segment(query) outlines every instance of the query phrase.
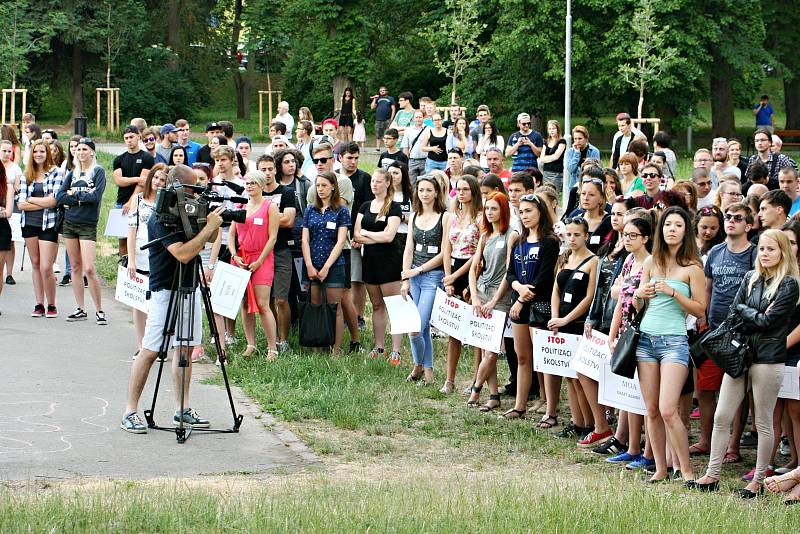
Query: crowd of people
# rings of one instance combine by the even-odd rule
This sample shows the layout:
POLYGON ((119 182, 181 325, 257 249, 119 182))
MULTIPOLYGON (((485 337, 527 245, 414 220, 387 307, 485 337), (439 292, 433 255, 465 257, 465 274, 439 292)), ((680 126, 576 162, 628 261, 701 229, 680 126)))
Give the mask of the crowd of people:
MULTIPOLYGON (((114 159, 112 176, 117 188, 116 206, 128 214, 129 234, 118 242, 120 257, 130 276, 149 275, 151 289, 163 300, 176 261, 186 263, 199 254, 208 281, 221 261, 252 272, 241 314, 247 357, 257 353, 256 316, 262 325, 269 360, 291 349, 288 337, 301 301, 337 303, 333 355, 361 352, 367 296, 371 302, 374 342, 368 357, 401 365, 404 335, 387 335, 386 296, 412 298, 421 318, 421 331, 408 334, 412 363, 407 381, 428 385, 435 383, 435 332, 430 323, 437 289, 472 305, 477 315, 507 312, 512 334, 497 353, 473 347, 466 405, 513 420, 538 415, 537 429, 557 429, 557 435, 628 469, 646 471, 648 484, 678 479, 689 489, 718 490, 722 464, 743 462, 740 447, 757 446, 757 459, 738 495, 751 499, 764 491, 783 492, 787 503, 800 501, 800 400, 778 398, 786 367, 796 367, 800 358, 800 294, 798 287, 800 185, 796 163, 781 152, 780 140, 764 127, 754 132, 755 155, 745 157, 739 140, 718 138, 694 153, 692 176, 681 176, 668 134, 657 131, 650 140, 620 112, 608 160, 604 163, 585 126, 574 126, 569 145, 557 121, 547 121, 544 135, 535 130, 530 114, 517 114, 517 130, 503 138, 487 106, 479 106, 472 121, 457 104, 442 110, 431 100, 400 92, 396 103, 383 86, 370 102, 376 113, 375 144, 384 146, 372 175, 358 167, 363 145, 352 139, 357 114, 352 90, 345 90, 338 116, 316 125, 308 108, 301 108, 296 123, 284 101, 270 129, 271 141, 264 154, 255 154, 249 137, 234 137, 233 123, 209 122, 204 146, 191 140, 186 119, 152 128, 138 118, 122 132, 127 150, 114 159), (613 410, 598 403, 598 382, 587 376, 566 379, 567 407, 561 407, 563 377, 533 371, 535 330, 582 335, 596 330, 608 335, 611 348, 635 319, 642 324, 636 355, 639 384, 648 415, 613 410), (139 246, 163 233, 152 213, 157 190, 175 181, 213 185, 223 195, 246 194, 245 212, 244 222, 223 223, 218 210, 211 214, 206 229, 192 239, 167 241, 147 254, 139 246), (689 341, 733 315, 741 318, 754 353, 748 381, 724 374, 714 361, 694 355, 689 341), (706 474, 695 473, 693 457, 708 456, 706 474), (699 440, 689 444, 689 421, 699 419, 699 440), (498 359, 508 362, 509 380, 498 376, 498 359), (514 399, 511 409, 500 410, 503 395, 514 399), (559 207, 563 187, 568 190, 569 204, 559 207), (789 458, 777 467, 777 453, 789 458)), ((60 233, 66 245, 69 270, 61 283, 72 285, 77 308, 66 320, 86 320, 84 285, 88 286, 98 325, 106 324, 94 261, 97 225, 106 179, 91 139, 74 136, 63 149, 53 131, 41 131, 29 116, 20 143, 11 127, 3 126, 0 144, 0 264, 13 257, 8 219, 17 210, 33 269, 34 317, 57 317, 54 270, 60 233)), ((136 359, 122 429, 139 433, 147 431, 137 414, 138 397, 159 347, 158 320, 135 310, 136 359)), ((442 394, 456 392, 457 368, 463 349, 461 340, 448 338, 442 394)), ((236 321, 220 316, 214 318, 223 348, 235 343, 236 321)), ((196 427, 209 424, 189 408, 174 419, 196 427)), ((205 357, 197 334, 191 361, 205 357)))

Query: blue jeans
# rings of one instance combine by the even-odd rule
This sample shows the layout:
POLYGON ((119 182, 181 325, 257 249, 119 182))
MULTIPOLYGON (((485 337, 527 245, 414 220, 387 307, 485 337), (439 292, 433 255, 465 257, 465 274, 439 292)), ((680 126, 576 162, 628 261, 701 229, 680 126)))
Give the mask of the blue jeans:
POLYGON ((441 288, 444 274, 443 270, 439 269, 423 273, 410 279, 410 292, 413 300, 416 304, 421 318, 421 330, 417 335, 409 334, 413 360, 416 365, 421 365, 425 368, 433 368, 433 349, 430 328, 430 320, 437 287, 441 288))
POLYGON ((426 174, 433 170, 437 169, 444 171, 447 167, 447 162, 445 161, 441 162, 432 160, 428 158, 425 162, 425 172, 426 174))

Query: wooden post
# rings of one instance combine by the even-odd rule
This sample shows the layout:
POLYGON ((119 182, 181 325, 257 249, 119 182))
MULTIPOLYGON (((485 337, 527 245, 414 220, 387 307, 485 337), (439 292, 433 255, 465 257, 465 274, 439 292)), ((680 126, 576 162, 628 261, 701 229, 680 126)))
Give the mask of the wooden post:
POLYGON ((101 126, 101 95, 106 94, 106 114, 105 127, 110 131, 117 131, 120 126, 120 111, 119 107, 120 97, 120 88, 96 88, 96 125, 99 130, 101 126))
POLYGON ((258 90, 259 100, 259 133, 263 134, 263 97, 266 93, 268 101, 268 122, 272 123, 271 122, 272 112, 272 95, 276 94, 279 100, 282 100, 282 91, 276 90, 266 90, 268 91, 258 90))
POLYGON ((14 88, 16 89, 2 89, 2 116, 0 118, 4 124, 15 125, 17 124, 16 117, 16 96, 21 95, 21 102, 22 106, 21 115, 26 114, 27 94, 27 89, 14 88))
POLYGON ((100 88, 96 89, 96 129, 100 129, 100 88))

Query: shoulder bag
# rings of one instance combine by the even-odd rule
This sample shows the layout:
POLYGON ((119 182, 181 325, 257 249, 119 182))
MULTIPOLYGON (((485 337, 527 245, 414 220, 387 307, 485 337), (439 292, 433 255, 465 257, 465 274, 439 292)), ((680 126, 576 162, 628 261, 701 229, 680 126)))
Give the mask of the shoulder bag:
POLYGON ((326 286, 323 282, 320 287, 322 298, 322 304, 313 304, 309 302, 300 302, 299 345, 306 347, 330 347, 334 345, 335 341, 336 315, 338 305, 334 303, 328 303, 325 290, 326 286))
POLYGON ((631 379, 635 376, 637 362, 636 353, 640 337, 640 326, 647 308, 649 301, 645 301, 643 308, 636 314, 627 328, 619 338, 610 361, 612 373, 631 379))
POLYGON ((704 332, 691 347, 692 353, 702 357, 710 357, 715 364, 727 374, 734 378, 742 376, 751 364, 753 357, 749 342, 749 336, 741 332, 742 321, 736 316, 728 317, 715 328, 704 332))

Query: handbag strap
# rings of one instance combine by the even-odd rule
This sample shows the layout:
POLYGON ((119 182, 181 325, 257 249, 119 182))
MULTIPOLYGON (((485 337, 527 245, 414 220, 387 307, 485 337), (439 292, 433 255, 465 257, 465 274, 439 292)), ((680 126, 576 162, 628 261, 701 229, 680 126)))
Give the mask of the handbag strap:
POLYGON ((631 321, 629 328, 632 327, 638 330, 643 319, 646 310, 649 304, 649 300, 645 300, 643 307, 637 312, 631 321))

